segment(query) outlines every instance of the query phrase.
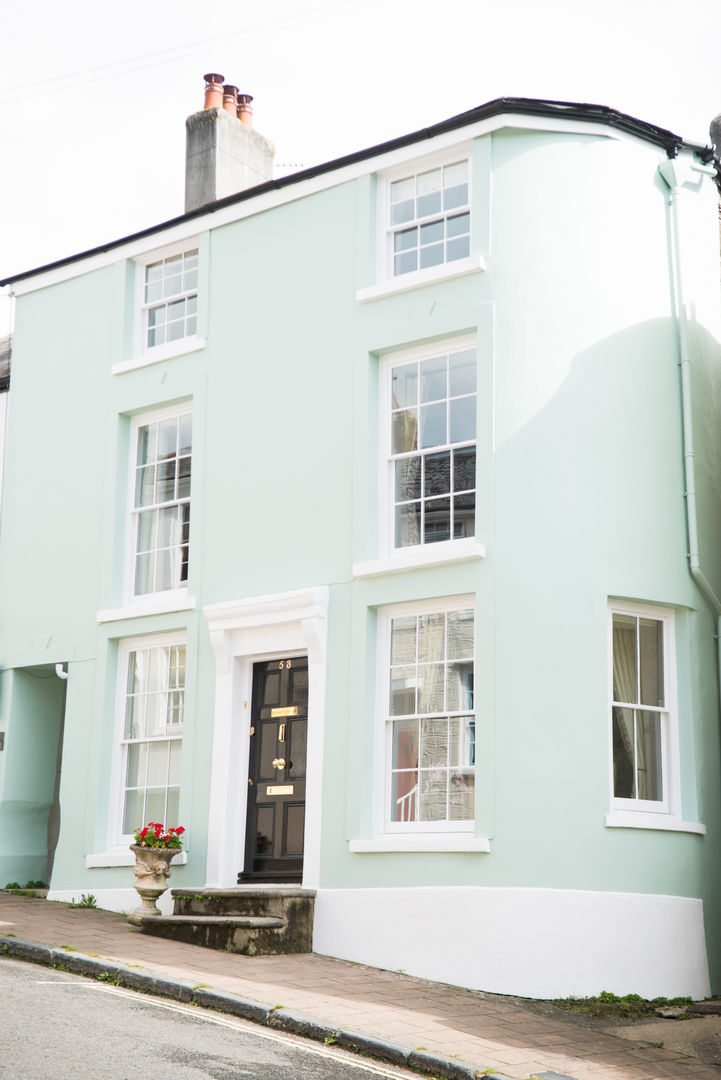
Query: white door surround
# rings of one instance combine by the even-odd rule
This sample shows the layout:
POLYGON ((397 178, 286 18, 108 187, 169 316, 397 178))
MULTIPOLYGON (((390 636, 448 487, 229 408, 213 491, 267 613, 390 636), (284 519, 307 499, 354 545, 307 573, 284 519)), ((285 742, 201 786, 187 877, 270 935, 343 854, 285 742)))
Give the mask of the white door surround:
POLYGON ((203 611, 208 624, 216 665, 215 704, 210 789, 206 883, 207 887, 234 887, 243 864, 246 823, 250 709, 253 665, 256 661, 295 655, 308 656, 308 710, 307 783, 303 885, 314 889, 318 885, 320 857, 321 785, 325 708, 328 587, 324 586, 204 606, 203 611))

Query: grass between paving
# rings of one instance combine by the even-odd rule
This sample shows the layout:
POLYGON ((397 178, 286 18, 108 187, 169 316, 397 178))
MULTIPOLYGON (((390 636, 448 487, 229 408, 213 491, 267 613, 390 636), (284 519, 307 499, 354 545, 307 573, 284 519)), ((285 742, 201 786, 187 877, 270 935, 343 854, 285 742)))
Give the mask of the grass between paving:
POLYGON ((670 1006, 685 1007, 690 1005, 693 1000, 689 997, 670 998, 658 997, 650 1000, 633 993, 622 996, 604 990, 596 996, 582 998, 570 997, 559 999, 553 999, 549 1003, 568 1011, 608 1019, 618 1018, 631 1019, 642 1019, 656 1015, 658 1009, 670 1006))

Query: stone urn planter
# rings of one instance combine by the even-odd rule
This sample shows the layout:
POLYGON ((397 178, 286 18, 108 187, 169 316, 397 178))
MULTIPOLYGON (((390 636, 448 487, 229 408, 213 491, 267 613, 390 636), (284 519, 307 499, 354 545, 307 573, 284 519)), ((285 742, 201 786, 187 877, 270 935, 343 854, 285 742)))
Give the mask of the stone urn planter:
POLYGON ((168 889, 168 880, 172 873, 170 864, 172 859, 181 852, 180 848, 149 847, 133 844, 129 849, 135 853, 136 863, 134 870, 136 882, 134 886, 142 901, 141 905, 132 913, 137 916, 160 916, 162 914, 155 901, 168 889))

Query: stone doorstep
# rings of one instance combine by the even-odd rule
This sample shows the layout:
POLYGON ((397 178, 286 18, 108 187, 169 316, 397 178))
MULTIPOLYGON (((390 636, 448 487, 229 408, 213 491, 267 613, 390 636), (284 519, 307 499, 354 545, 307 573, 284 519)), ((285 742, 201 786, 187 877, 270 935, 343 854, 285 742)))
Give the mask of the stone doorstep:
POLYGON ((233 898, 239 895, 245 896, 271 896, 277 898, 278 896, 315 898, 317 891, 299 886, 270 885, 262 886, 249 884, 247 885, 240 885, 230 888, 216 888, 212 887, 196 888, 174 888, 170 890, 173 897, 192 898, 196 896, 201 896, 210 898, 217 897, 233 898))
POLYGON ((268 916, 235 916, 221 915, 217 916, 187 915, 154 916, 129 914, 126 919, 134 925, 151 927, 161 925, 177 926, 181 925, 228 926, 251 929, 271 929, 282 928, 285 924, 283 918, 268 916))

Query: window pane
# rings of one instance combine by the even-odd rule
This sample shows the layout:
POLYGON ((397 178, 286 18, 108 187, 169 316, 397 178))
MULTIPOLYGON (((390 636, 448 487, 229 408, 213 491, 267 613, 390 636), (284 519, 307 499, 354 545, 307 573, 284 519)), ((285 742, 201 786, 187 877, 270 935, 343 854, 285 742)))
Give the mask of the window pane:
POLYGON ((154 554, 139 554, 136 560, 136 570, 134 592, 137 595, 143 595, 154 591, 154 554))
POLYGON ((170 741, 169 775, 168 773, 169 784, 176 786, 179 785, 181 776, 181 760, 182 742, 178 739, 170 741))
POLYGON ((442 242, 444 238, 444 225, 443 218, 439 220, 425 224, 420 227, 420 242, 421 246, 442 242))
POLYGON ((468 235, 470 227, 470 214, 466 213, 447 218, 446 226, 446 235, 449 240, 455 238, 463 237, 468 235))
POLYGON ((156 502, 165 502, 174 500, 175 494, 176 460, 158 462, 157 470, 157 479, 156 502))
POLYGON ((451 354, 449 358, 450 378, 450 396, 459 396, 476 392, 476 350, 466 350, 459 353, 451 354))
POLYGON ((415 176, 407 178, 393 182, 390 186, 391 202, 394 203, 414 198, 416 191, 415 176))
POLYGON ((442 402, 434 404, 421 406, 420 411, 421 438, 420 444, 423 449, 438 445, 443 445, 447 442, 446 421, 446 402, 442 402))
POLYGON ((137 463, 140 465, 155 461, 156 456, 157 436, 157 425, 153 424, 139 428, 138 435, 137 463))
POLYGON ((168 788, 165 821, 166 827, 176 827, 179 823, 179 797, 180 793, 179 788, 168 788))
POLYGON ((416 204, 416 212, 418 219, 439 213, 442 208, 442 201, 440 191, 417 197, 416 204))
POLYGON ((614 796, 620 798, 635 798, 635 747, 634 711, 630 709, 623 709, 614 707, 612 715, 613 719, 613 760, 614 782, 614 796))
POLYGON ((466 449, 453 451, 453 491, 471 490, 475 489, 476 455, 475 448, 466 449))
POLYGON ((391 386, 391 408, 396 409, 403 409, 418 404, 418 368, 417 363, 392 367, 391 386))
POLYGON ((464 663, 449 664, 447 668, 446 709, 450 712, 469 711, 473 709, 473 665, 472 660, 464 663))
POLYGON ((421 543, 421 503, 417 502, 402 505, 396 508, 395 523, 395 547, 415 546, 421 543))
POLYGON ((391 218, 390 216, 391 225, 399 225, 413 220, 415 216, 415 202, 413 198, 409 200, 391 206, 391 218))
POLYGON ((418 699, 417 710, 419 714, 425 714, 443 712, 445 707, 444 700, 444 688, 445 669, 443 664, 425 664, 418 667, 418 699))
POLYGON ((146 792, 146 802, 145 806, 146 820, 150 820, 165 823, 166 788, 161 789, 148 789, 146 792))
POLYGON ((145 786, 146 780, 147 754, 147 744, 141 743, 128 745, 127 752, 127 763, 126 786, 131 787, 145 786))
POLYGON ((421 492, 421 459, 417 457, 409 459, 400 460, 395 463, 395 493, 396 501, 402 502, 420 498, 421 492))
POLYGON ((417 269, 417 250, 400 254, 395 256, 394 261, 394 274, 398 276, 406 273, 413 272, 417 269))
POLYGON ((152 742, 148 744, 148 774, 147 783, 155 787, 160 786, 166 787, 168 779, 168 770, 169 742, 152 742))
POLYGON ((418 765, 418 724, 416 720, 393 721, 392 769, 397 770, 415 770, 418 765))
POLYGON ((445 210, 452 210, 468 204, 468 186, 464 184, 445 189, 443 202, 445 210))
POLYGON ((474 792, 475 778, 473 772, 457 772, 451 771, 449 778, 449 803, 448 816, 450 821, 465 821, 474 819, 474 806, 475 796, 474 792))
POLYGON ((137 469, 136 476, 136 484, 135 507, 147 506, 151 504, 155 501, 155 465, 151 464, 137 469))
POLYGON ((391 810, 390 819, 394 822, 408 822, 417 820, 418 806, 418 771, 403 771, 392 774, 391 797, 391 810))
POLYGON ((123 834, 130 834, 145 824, 143 807, 144 797, 144 790, 136 790, 134 791, 127 791, 125 795, 125 806, 123 818, 123 834))
POLYGON ((614 701, 633 703, 637 702, 636 616, 613 614, 613 691, 614 701))
POLYGON ((420 268, 423 269, 444 263, 444 252, 443 243, 421 248, 420 255, 420 268))
POLYGON ((434 719, 432 720, 421 720, 421 753, 420 764, 422 769, 441 766, 445 767, 448 763, 448 719, 434 719))
POLYGON ((469 493, 453 497, 453 538, 471 537, 475 535, 475 493, 469 493))
POLYGON ((145 733, 145 695, 134 695, 127 698, 126 705, 124 736, 125 739, 134 739, 143 737, 145 733))
POLYGON ((163 421, 158 424, 158 446, 157 455, 159 459, 175 456, 177 444, 177 431, 178 429, 177 418, 167 420, 163 421))
POLYGON ((444 400, 447 395, 447 358, 443 356, 422 361, 420 365, 420 399, 423 403, 444 400))
POLYGON ((663 801, 662 772, 661 716, 657 713, 638 711, 636 715, 636 748, 638 781, 637 788, 639 798, 654 801, 663 801))
POLYGON ((447 820, 448 773, 444 768, 425 771, 421 771, 419 779, 419 819, 425 821, 447 820))
POLYGON ((446 244, 446 259, 448 262, 469 257, 470 253, 470 237, 463 237, 455 239, 448 240, 446 244))
POLYGON ((391 664, 415 664, 416 658, 416 633, 417 621, 415 616, 396 618, 392 620, 391 633, 391 664))
POLYGON ((410 715, 416 713, 416 671, 415 667, 392 668, 390 684, 390 715, 410 715))
POLYGON ((467 182, 468 176, 468 161, 461 161, 444 167, 443 174, 443 179, 444 187, 447 188, 467 182))
POLYGON ((179 439, 178 452, 182 455, 187 455, 191 453, 192 439, 192 414, 185 414, 179 418, 179 439))
POLYGON ((468 717, 449 719, 449 760, 451 765, 468 769, 475 764, 475 721, 468 717))
POLYGON ((429 500, 424 503, 423 518, 423 535, 424 543, 442 542, 451 538, 450 498, 429 500))
POLYGON ((418 439, 418 423, 416 410, 405 409, 393 414, 392 421, 392 450, 393 454, 408 452, 417 449, 418 439))
POLYGON ((408 251, 417 247, 418 239, 418 231, 416 227, 399 231, 394 234, 394 252, 399 253, 408 251))
POLYGON ((472 609, 466 609, 461 611, 452 611, 447 613, 447 654, 449 659, 473 658, 474 622, 472 609))
POLYGON ((476 432, 476 396, 472 396, 450 400, 450 442, 474 441, 476 432))
POLYGON ((439 495, 445 495, 450 491, 451 453, 447 451, 439 454, 429 454, 424 456, 423 462, 424 496, 439 495))
POLYGON ((438 168, 418 175, 418 194, 423 195, 432 192, 437 192, 441 189, 442 183, 442 170, 438 168))
POLYGON ((662 621, 640 618, 638 627, 639 639, 640 667, 640 704, 664 707, 663 630, 663 625, 662 621))
POLYGON ((445 657, 445 613, 441 612, 418 616, 418 623, 419 632, 418 639, 418 653, 420 662, 437 661, 443 661, 445 657))
POLYGON ((178 466, 178 484, 177 497, 180 499, 189 497, 190 496, 191 459, 187 457, 179 459, 178 466))

